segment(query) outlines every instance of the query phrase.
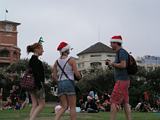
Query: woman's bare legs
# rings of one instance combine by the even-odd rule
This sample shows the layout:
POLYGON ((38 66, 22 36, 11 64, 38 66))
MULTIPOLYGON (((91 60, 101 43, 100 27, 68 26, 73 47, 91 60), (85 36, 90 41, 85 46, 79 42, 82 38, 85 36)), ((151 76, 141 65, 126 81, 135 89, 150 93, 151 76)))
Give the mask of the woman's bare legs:
POLYGON ((77 115, 76 114, 76 96, 74 95, 70 95, 72 96, 67 96, 68 102, 70 109, 71 120, 76 120, 77 115))
POLYGON ((30 119, 28 120, 35 120, 35 119, 40 112, 41 112, 45 105, 45 99, 38 99, 34 96, 36 95, 31 94, 32 104, 32 108, 30 114, 30 119))
POLYGON ((61 107, 62 107, 57 113, 55 117, 55 120, 60 120, 60 119, 63 114, 68 108, 68 101, 66 95, 62 95, 61 97, 60 95, 61 107))
POLYGON ((32 113, 32 117, 31 115, 30 120, 35 120, 35 119, 37 116, 43 109, 45 105, 45 99, 41 99, 39 100, 38 101, 38 105, 32 113))
POLYGON ((37 106, 38 106, 38 102, 34 94, 31 94, 32 107, 30 113, 30 117, 32 116, 33 110, 34 112, 37 106))

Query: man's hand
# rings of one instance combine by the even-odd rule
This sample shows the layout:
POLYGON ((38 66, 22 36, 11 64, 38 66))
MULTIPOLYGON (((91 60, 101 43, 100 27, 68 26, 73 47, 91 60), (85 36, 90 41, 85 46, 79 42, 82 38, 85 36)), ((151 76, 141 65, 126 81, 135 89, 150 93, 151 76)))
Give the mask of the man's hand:
POLYGON ((112 66, 111 65, 111 60, 107 59, 106 61, 106 65, 112 66))

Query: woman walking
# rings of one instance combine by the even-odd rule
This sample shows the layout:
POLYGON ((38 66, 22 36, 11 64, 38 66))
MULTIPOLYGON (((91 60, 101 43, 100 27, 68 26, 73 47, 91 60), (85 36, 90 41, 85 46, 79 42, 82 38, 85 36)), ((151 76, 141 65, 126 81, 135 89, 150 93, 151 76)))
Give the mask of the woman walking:
POLYGON ((36 116, 41 112, 45 105, 45 98, 44 81, 44 70, 42 62, 39 60, 39 56, 41 56, 42 55, 44 51, 43 50, 43 45, 42 47, 41 43, 35 43, 32 45, 27 46, 27 51, 29 55, 29 53, 33 53, 33 54, 30 60, 29 61, 29 68, 31 68, 35 82, 35 84, 36 88, 34 90, 30 91, 31 98, 32 102, 32 108, 30 112, 30 119, 28 120, 35 120, 36 116))
POLYGON ((60 53, 60 57, 55 63, 53 67, 53 71, 52 75, 54 80, 57 81, 58 85, 58 95, 60 99, 61 107, 61 108, 57 113, 55 119, 56 120, 60 120, 61 117, 65 111, 69 108, 70 112, 70 114, 71 120, 76 120, 76 95, 74 79, 74 75, 78 78, 79 78, 80 80, 81 76, 77 68, 75 59, 69 56, 70 52, 70 47, 67 43, 63 42, 61 42, 58 47, 57 49, 60 53))

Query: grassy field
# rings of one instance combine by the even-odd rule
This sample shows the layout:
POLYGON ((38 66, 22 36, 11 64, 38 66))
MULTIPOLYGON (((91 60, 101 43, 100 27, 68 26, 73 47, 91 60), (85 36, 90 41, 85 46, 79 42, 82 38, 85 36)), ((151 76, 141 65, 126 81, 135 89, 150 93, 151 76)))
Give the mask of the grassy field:
MULTIPOLYGON (((30 108, 26 108, 26 109, 19 111, 8 110, 0 111, 0 120, 28 120, 27 115, 28 117, 29 111, 30 108)), ((97 114, 89 113, 78 113, 78 117, 77 120, 109 120, 109 113, 104 113, 100 112, 102 113, 95 113, 97 114)), ((132 115, 132 120, 160 120, 160 113, 139 113, 133 112, 132 115)), ((54 120, 54 118, 55 114, 53 112, 52 114, 52 109, 49 107, 47 107, 38 117, 36 120, 54 120)), ((125 118, 123 112, 119 112, 117 116, 117 120, 125 120, 125 118)), ((63 120, 70 120, 68 114, 65 114, 62 119, 63 120)))

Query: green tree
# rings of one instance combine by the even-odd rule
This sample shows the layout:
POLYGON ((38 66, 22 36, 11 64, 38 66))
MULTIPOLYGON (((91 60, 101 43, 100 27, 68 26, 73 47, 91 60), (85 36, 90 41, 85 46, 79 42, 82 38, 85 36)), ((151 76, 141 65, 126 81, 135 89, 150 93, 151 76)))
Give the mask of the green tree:
POLYGON ((19 75, 27 69, 28 65, 28 59, 20 59, 19 61, 10 65, 6 68, 6 72, 11 73, 15 73, 19 74, 19 75))
POLYGON ((113 72, 109 70, 97 69, 99 70, 90 71, 86 74, 85 74, 83 78, 78 84, 79 88, 80 88, 81 92, 86 92, 90 90, 92 88, 97 91, 97 92, 102 93, 105 91, 111 91, 112 87, 113 89, 114 80, 113 76, 113 72))
MULTIPOLYGON (((129 90, 130 96, 130 104, 134 107, 136 106, 140 99, 144 99, 144 92, 147 91, 150 93, 150 102, 153 104, 155 100, 155 95, 156 97, 158 93, 159 94, 160 88, 160 68, 152 69, 148 71, 143 67, 138 67, 138 72, 136 75, 132 76, 130 76, 131 82, 129 90)), ((114 82, 113 74, 113 70, 107 70, 97 69, 96 69, 88 71, 84 76, 83 79, 79 82, 78 83, 79 88, 80 88, 82 93, 88 92, 91 88, 95 89, 97 92, 101 93, 105 91, 111 92, 113 89, 115 81, 114 82)))
MULTIPOLYGON (((28 67, 29 60, 27 59, 22 59, 17 62, 12 64, 7 67, 6 72, 11 74, 15 73, 18 74, 18 78, 20 78, 21 75, 28 67)), ((43 62, 44 69, 45 73, 45 77, 46 79, 50 79, 51 77, 51 69, 50 65, 49 65, 45 62, 43 62)))

